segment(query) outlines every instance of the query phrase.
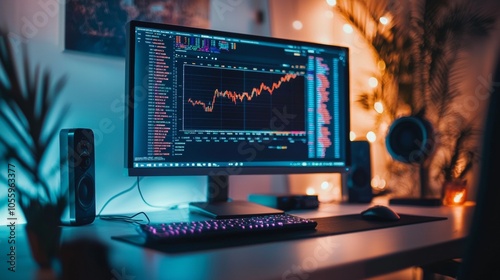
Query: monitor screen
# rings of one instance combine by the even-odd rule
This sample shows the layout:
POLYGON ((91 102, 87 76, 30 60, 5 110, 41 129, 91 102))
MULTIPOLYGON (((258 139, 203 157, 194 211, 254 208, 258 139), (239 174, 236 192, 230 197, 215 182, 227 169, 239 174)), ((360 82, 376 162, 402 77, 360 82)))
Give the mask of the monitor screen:
POLYGON ((349 165, 349 60, 348 49, 344 47, 202 29, 135 21, 130 21, 128 27, 126 66, 126 167, 130 176, 276 174, 323 172, 345 172, 349 165))

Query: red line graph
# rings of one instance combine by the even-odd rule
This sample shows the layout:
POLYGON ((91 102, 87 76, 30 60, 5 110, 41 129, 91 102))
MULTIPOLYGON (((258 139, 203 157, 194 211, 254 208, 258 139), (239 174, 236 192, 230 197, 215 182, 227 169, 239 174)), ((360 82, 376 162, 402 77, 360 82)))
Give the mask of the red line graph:
POLYGON ((212 112, 214 107, 216 103, 217 98, 226 98, 230 100, 236 105, 238 101, 241 102, 245 99, 248 101, 250 101, 255 97, 259 96, 262 92, 267 92, 271 95, 273 94, 274 90, 278 89, 282 84, 296 78, 299 75, 295 74, 287 74, 280 78, 278 82, 273 82, 271 86, 269 86, 262 82, 259 87, 253 88, 250 92, 246 92, 238 93, 230 90, 220 91, 219 89, 215 89, 212 99, 208 104, 200 100, 194 100, 190 98, 186 101, 192 104, 192 106, 202 106, 203 110, 208 113, 212 112))

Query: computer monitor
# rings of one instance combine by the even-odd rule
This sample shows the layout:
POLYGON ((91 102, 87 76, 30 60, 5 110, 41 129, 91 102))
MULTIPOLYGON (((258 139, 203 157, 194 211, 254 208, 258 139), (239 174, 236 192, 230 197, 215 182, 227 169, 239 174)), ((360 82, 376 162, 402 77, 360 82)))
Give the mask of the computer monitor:
POLYGON ((127 26, 126 80, 125 159, 129 176, 208 175, 207 201, 191 203, 190 208, 216 218, 269 213, 276 209, 261 209, 247 202, 228 202, 228 176, 244 174, 285 174, 347 172, 350 162, 349 123, 349 55, 346 47, 328 45, 156 23, 130 21, 127 26))

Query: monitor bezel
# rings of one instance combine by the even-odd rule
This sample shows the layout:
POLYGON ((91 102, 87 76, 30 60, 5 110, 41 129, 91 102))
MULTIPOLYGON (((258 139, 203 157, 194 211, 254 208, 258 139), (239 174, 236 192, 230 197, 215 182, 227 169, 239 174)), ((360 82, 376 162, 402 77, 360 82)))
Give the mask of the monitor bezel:
POLYGON ((351 155, 349 134, 350 124, 350 82, 349 48, 344 46, 323 44, 304 41, 247 34, 200 28, 132 20, 126 23, 126 58, 125 73, 126 77, 125 102, 125 127, 124 131, 125 135, 125 167, 129 176, 173 176, 178 175, 182 176, 197 175, 213 176, 228 175, 286 174, 330 173, 344 173, 348 172, 351 164, 351 155), (344 107, 347 116, 344 120, 344 127, 348 129, 345 134, 345 165, 338 166, 289 167, 204 167, 200 168, 194 167, 170 167, 166 168, 152 167, 142 167, 138 168, 133 166, 133 137, 134 115, 134 72, 135 66, 134 62, 135 48, 135 32, 131 32, 137 27, 174 30, 178 32, 197 33, 205 33, 210 36, 233 37, 251 40, 263 40, 269 42, 284 44, 299 44, 319 48, 324 48, 341 50, 346 52, 347 64, 347 72, 345 77, 346 81, 347 95, 344 99, 344 107))

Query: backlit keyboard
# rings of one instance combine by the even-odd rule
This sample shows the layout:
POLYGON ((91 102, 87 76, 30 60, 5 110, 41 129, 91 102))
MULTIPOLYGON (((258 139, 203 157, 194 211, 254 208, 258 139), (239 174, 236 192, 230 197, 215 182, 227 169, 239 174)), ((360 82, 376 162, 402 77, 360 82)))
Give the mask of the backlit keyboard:
POLYGON ((314 229, 317 225, 316 221, 287 214, 280 214, 276 215, 253 216, 249 217, 224 219, 213 219, 204 221, 182 222, 176 222, 159 224, 138 225, 138 231, 150 242, 169 242, 186 241, 211 237, 250 234, 257 234, 298 230, 314 229))

